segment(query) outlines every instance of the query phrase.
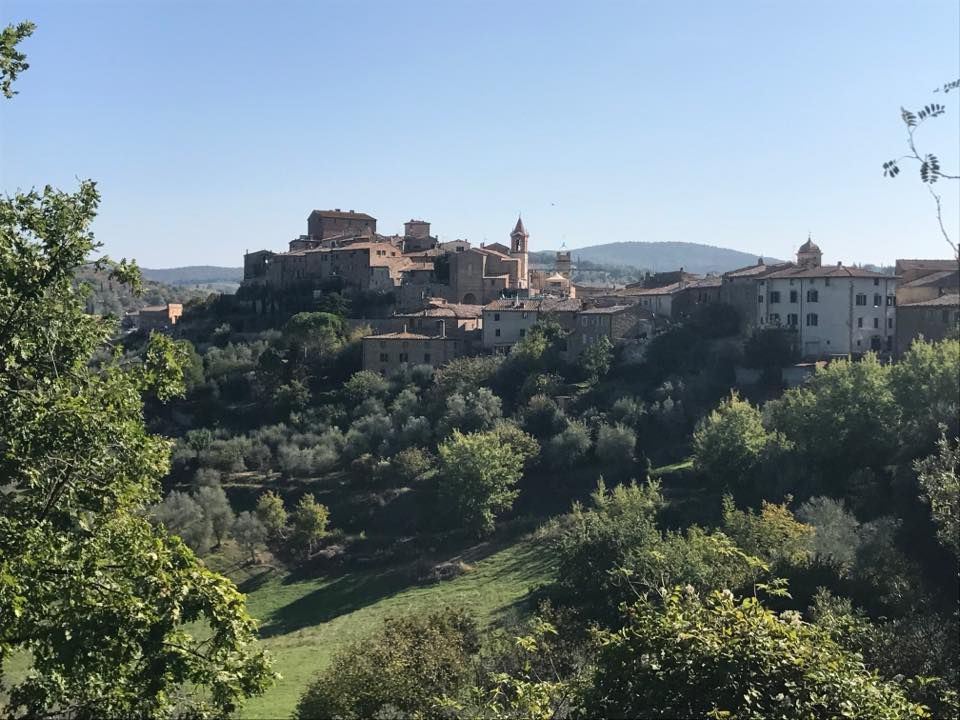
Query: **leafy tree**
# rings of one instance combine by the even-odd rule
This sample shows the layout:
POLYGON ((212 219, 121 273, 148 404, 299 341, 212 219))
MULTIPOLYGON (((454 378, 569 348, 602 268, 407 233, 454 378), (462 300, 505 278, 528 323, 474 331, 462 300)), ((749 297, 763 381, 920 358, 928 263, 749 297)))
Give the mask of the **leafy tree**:
POLYGON ((391 459, 392 468, 401 484, 410 484, 424 477, 435 469, 435 460, 429 452, 419 447, 406 447, 391 459))
POLYGON ((256 515, 247 511, 242 511, 237 517, 232 527, 231 532, 234 538, 241 547, 249 553, 249 560, 251 564, 256 563, 256 552, 259 547, 264 544, 267 538, 267 531, 263 524, 256 515))
POLYGON ((23 40, 31 35, 35 29, 34 23, 25 20, 17 25, 7 25, 0 33, 0 91, 8 100, 16 94, 12 87, 19 74, 29 68, 25 54, 17 50, 17 45, 23 40))
POLYGON ((544 395, 533 395, 522 410, 523 426, 528 432, 541 440, 554 435, 563 430, 566 423, 566 418, 556 402, 544 395))
POLYGON ((510 420, 500 420, 494 426, 492 433, 501 444, 512 449, 521 459, 525 468, 532 466, 540 454, 540 445, 535 438, 522 430, 510 420))
POLYGON ((272 491, 268 491, 260 496, 256 508, 256 515, 267 530, 268 537, 273 540, 285 538, 288 521, 288 515, 281 497, 272 491))
POLYGON ((869 353, 861 362, 837 361, 820 370, 802 387, 788 390, 781 399, 769 402, 765 409, 770 415, 774 427, 796 446, 791 458, 811 468, 825 485, 829 481, 834 489, 830 494, 842 494, 851 473, 857 469, 883 466, 889 462, 897 445, 899 410, 891 387, 889 367, 882 365, 873 353, 869 353))
POLYGON ((917 473, 924 498, 930 505, 932 515, 938 527, 938 536, 943 544, 952 550, 955 555, 960 559, 960 439, 956 439, 951 443, 944 434, 938 444, 938 452, 925 459, 916 462, 914 468, 917 473))
POLYGON ((741 492, 754 487, 764 454, 776 439, 764 428, 760 411, 748 402, 740 399, 736 393, 732 393, 718 407, 698 423, 693 436, 693 452, 694 466, 721 487, 741 492))
POLYGON ((772 561, 783 561, 795 564, 804 563, 809 559, 815 532, 814 528, 797 521, 785 504, 773 504, 763 500, 760 513, 738 510, 729 495, 723 499, 723 527, 725 532, 734 539, 739 547, 749 554, 772 561))
POLYGON ((379 398, 386 394, 389 388, 387 381, 377 373, 370 371, 361 371, 353 374, 343 386, 343 393, 348 403, 357 405, 370 398, 379 398))
POLYGON ((196 500, 185 493, 177 491, 171 491, 164 500, 153 509, 152 516, 158 522, 169 532, 180 537, 192 550, 201 555, 208 553, 213 545, 213 528, 210 519, 205 516, 203 510, 196 500))
POLYGON ((746 343, 744 350, 744 363, 746 367, 768 370, 782 368, 798 361, 799 356, 797 332, 793 329, 777 328, 756 329, 746 343))
POLYGON ((427 716, 440 696, 457 694, 469 679, 472 668, 471 658, 480 648, 476 622, 463 611, 448 608, 424 615, 410 615, 386 619, 376 633, 337 652, 329 666, 308 688, 299 701, 295 716, 303 720, 334 717, 349 720, 378 717, 427 716))
MULTIPOLYGON (((99 249, 89 229, 100 199, 93 182, 81 182, 76 194, 49 188, 0 198, 0 484, 0 665, 14 650, 29 656, 30 674, 9 688, 0 715, 168 718, 175 710, 185 715, 230 714, 244 698, 262 692, 272 679, 267 658, 254 648, 255 624, 245 612, 243 598, 228 580, 206 569, 182 541, 149 522, 144 511, 159 498, 159 480, 168 471, 171 442, 147 433, 143 421, 143 394, 165 401, 182 392, 181 349, 167 337, 152 335, 140 365, 122 365, 116 355, 101 355, 96 365, 91 361, 117 329, 111 320, 85 314, 83 299, 73 285, 74 271, 90 262, 99 249)), ((0 44, 0 89, 10 95, 12 81, 26 65, 15 44, 33 28, 28 24, 4 30, 0 44)), ((95 260, 118 281, 137 281, 134 265, 95 260)))
POLYGON ((894 397, 902 416, 900 434, 901 444, 907 445, 908 452, 927 455, 941 433, 941 425, 946 426, 949 435, 958 435, 960 429, 960 341, 947 339, 937 342, 915 341, 907 352, 891 367, 890 376, 894 397))
POLYGON ((547 443, 545 455, 547 462, 556 468, 566 468, 575 464, 583 458, 589 450, 592 444, 588 428, 582 423, 578 421, 570 421, 565 429, 554 437, 547 443))
POLYGON ((194 494, 194 499, 201 509, 204 517, 210 524, 218 546, 234 524, 235 518, 232 508, 223 487, 218 483, 200 486, 194 494))
POLYGON ((633 465, 636 442, 636 435, 632 429, 623 425, 610 425, 602 424, 598 431, 596 450, 598 458, 603 465, 607 467, 609 471, 614 471, 622 475, 628 474, 633 465))
POLYGON ((585 707, 587 717, 675 718, 680 717, 743 718, 822 718, 903 719, 930 716, 924 707, 911 703, 898 685, 885 681, 865 666, 861 656, 840 647, 825 629, 801 621, 796 613, 777 614, 765 608, 755 596, 739 600, 729 592, 714 592, 705 597, 679 586, 656 598, 643 598, 626 611, 623 629, 602 632, 593 686, 587 693, 585 707))
POLYGON ((501 416, 502 412, 502 404, 500 398, 487 388, 481 388, 466 394, 454 393, 447 398, 445 411, 438 424, 438 435, 444 438, 454 430, 469 433, 490 430, 501 416))
POLYGON ((596 341, 584 348, 578 360, 579 365, 585 377, 591 382, 596 382, 609 372, 613 359, 613 346, 610 340, 605 335, 599 337, 596 341))
POLYGON ((482 535, 493 531, 497 514, 510 508, 518 493, 515 487, 521 475, 524 457, 511 446, 501 442, 498 436, 491 432, 464 434, 454 429, 452 436, 442 443, 438 449, 441 466, 440 473, 440 502, 451 519, 466 528, 482 535))
POLYGON ((312 555, 317 543, 327 534, 327 527, 329 520, 329 512, 326 506, 317 502, 314 496, 308 493, 301 497, 291 517, 293 533, 293 540, 303 551, 306 556, 312 555))
POLYGON ((812 545, 813 554, 834 564, 843 569, 849 569, 853 564, 860 541, 860 523, 854 515, 846 510, 843 501, 821 496, 809 499, 798 508, 797 515, 799 520, 815 529, 812 545))

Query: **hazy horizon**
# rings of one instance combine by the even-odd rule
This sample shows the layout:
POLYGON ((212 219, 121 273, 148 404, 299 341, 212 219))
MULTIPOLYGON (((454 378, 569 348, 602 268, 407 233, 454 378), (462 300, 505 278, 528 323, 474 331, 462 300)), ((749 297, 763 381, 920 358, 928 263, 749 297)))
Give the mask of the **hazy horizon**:
MULTIPOLYGON (((595 5, 417 2, 406 4, 281 2, 274 5, 15 1, 0 8, 0 21, 34 20, 38 30, 23 45, 31 66, 18 83, 17 101, 0 103, 0 188, 5 192, 49 183, 69 190, 86 176, 97 180, 104 199, 94 230, 111 255, 133 257, 145 267, 239 266, 244 250, 281 249, 305 228, 309 210, 339 208, 370 212, 382 233, 396 233, 411 216, 431 221, 440 238, 503 243, 521 211, 535 250, 635 241, 694 242, 789 260, 810 231, 829 261, 891 264, 896 257, 948 257, 932 201, 911 165, 894 181, 882 177, 881 164, 906 152, 899 108, 942 102, 948 111, 918 132, 920 151, 938 153, 946 172, 960 171, 960 92, 934 94, 933 89, 959 76, 957 3, 942 1, 865 3, 606 3, 595 5)), ((943 183, 945 224, 956 239, 960 234, 957 183, 943 183)))

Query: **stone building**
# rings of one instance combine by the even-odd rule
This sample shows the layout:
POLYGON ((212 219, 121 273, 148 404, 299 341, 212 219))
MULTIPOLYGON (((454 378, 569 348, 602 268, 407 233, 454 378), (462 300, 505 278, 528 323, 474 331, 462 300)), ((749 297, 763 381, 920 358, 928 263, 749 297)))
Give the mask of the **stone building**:
POLYGON ((553 320, 570 333, 576 326, 576 317, 581 308, 581 302, 575 299, 540 298, 506 298, 493 301, 483 308, 483 349, 504 352, 526 337, 528 331, 540 320, 553 320))
POLYGON ((376 233, 377 219, 365 213, 357 213, 352 210, 344 212, 338 208, 334 210, 313 210, 308 217, 308 226, 307 235, 314 240, 322 240, 339 236, 353 236, 372 235, 376 233))
POLYGON ((401 331, 363 337, 362 344, 363 369, 385 374, 404 365, 415 365, 422 364, 439 367, 463 354, 464 342, 461 338, 401 331))
POLYGON ((761 256, 756 264, 727 272, 722 275, 719 297, 720 302, 733 306, 736 310, 741 320, 741 329, 744 334, 749 334, 757 327, 757 284, 759 280, 774 272, 792 267, 792 263, 767 263, 761 256))
POLYGON ((140 309, 135 321, 137 329, 144 331, 150 331, 155 330, 159 331, 166 330, 176 325, 183 313, 183 305, 178 303, 169 303, 165 305, 147 306, 140 309))
POLYGON ((934 299, 944 295, 957 294, 960 290, 960 272, 956 269, 951 270, 940 270, 927 273, 906 282, 900 281, 897 288, 897 305, 911 304, 934 299))
POLYGON ((654 319, 652 313, 638 305, 634 304, 591 308, 583 310, 577 315, 575 327, 568 340, 568 355, 574 359, 587 347, 596 342, 602 337, 606 337, 614 346, 628 340, 646 340, 654 335, 654 319))
POLYGON ((907 351, 914 340, 921 335, 928 340, 935 341, 960 333, 960 294, 953 293, 913 303, 897 304, 896 339, 896 351, 899 356, 907 351))

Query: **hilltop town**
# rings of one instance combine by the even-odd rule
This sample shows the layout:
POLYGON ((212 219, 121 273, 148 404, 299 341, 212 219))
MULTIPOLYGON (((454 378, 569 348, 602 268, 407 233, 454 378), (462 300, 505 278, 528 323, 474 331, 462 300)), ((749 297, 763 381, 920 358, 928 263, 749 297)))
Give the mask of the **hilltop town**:
MULTIPOLYGON (((363 299, 364 316, 353 319, 373 329, 363 340, 363 368, 385 373, 406 364, 440 366, 458 357, 484 353, 505 354, 541 320, 557 321, 567 335, 563 352, 571 362, 601 337, 637 356, 654 333, 706 311, 706 307, 723 308, 735 315, 740 334, 746 338, 758 330, 787 330, 800 360, 813 362, 874 352, 890 356, 904 352, 915 337, 943 338, 960 316, 957 263, 947 260, 898 260, 893 275, 842 264, 823 265, 821 248, 809 238, 798 247, 794 262, 767 262, 761 257, 752 265, 719 274, 699 275, 679 270, 644 274, 640 281, 616 288, 577 284, 572 280, 573 263, 570 250, 557 251, 552 270, 532 269, 529 262, 529 233, 520 217, 508 235, 509 243, 472 244, 466 240, 440 241, 427 221, 410 219, 399 234, 385 235, 377 231, 377 219, 368 213, 336 209, 309 213, 306 233, 292 240, 285 252, 260 250, 244 254, 244 278, 237 296, 251 312, 309 310, 328 293, 363 299)), ((140 327, 154 329, 173 326, 184 310, 179 304, 141 309, 140 327)))

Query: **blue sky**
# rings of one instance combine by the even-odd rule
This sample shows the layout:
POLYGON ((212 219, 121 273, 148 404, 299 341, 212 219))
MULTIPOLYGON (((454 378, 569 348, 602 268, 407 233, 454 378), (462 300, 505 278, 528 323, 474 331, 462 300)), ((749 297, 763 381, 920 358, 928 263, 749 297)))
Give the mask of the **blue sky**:
MULTIPOLYGON (((947 257, 931 200, 911 169, 894 182, 881 177, 881 162, 905 151, 899 108, 945 100, 950 114, 921 129, 920 147, 940 154, 945 169, 960 169, 960 93, 932 94, 933 88, 960 76, 960 12, 956 0, 879 0, 584 2, 441 1, 113 2, 4 0, 0 22, 32 18, 39 28, 23 46, 31 62, 14 100, 0 103, 0 189, 6 192, 47 183, 74 188, 77 178, 95 178, 104 196, 95 231, 111 255, 134 257, 147 268, 194 264, 240 265, 244 249, 280 248, 304 230, 311 208, 361 209, 378 217, 381 232, 397 232, 410 217, 427 219, 444 239, 505 241, 521 209, 535 250, 629 240, 702 242, 786 259, 811 231, 829 261, 891 262, 896 257, 947 257)), ((944 185, 948 229, 960 238, 960 184, 944 185)))

